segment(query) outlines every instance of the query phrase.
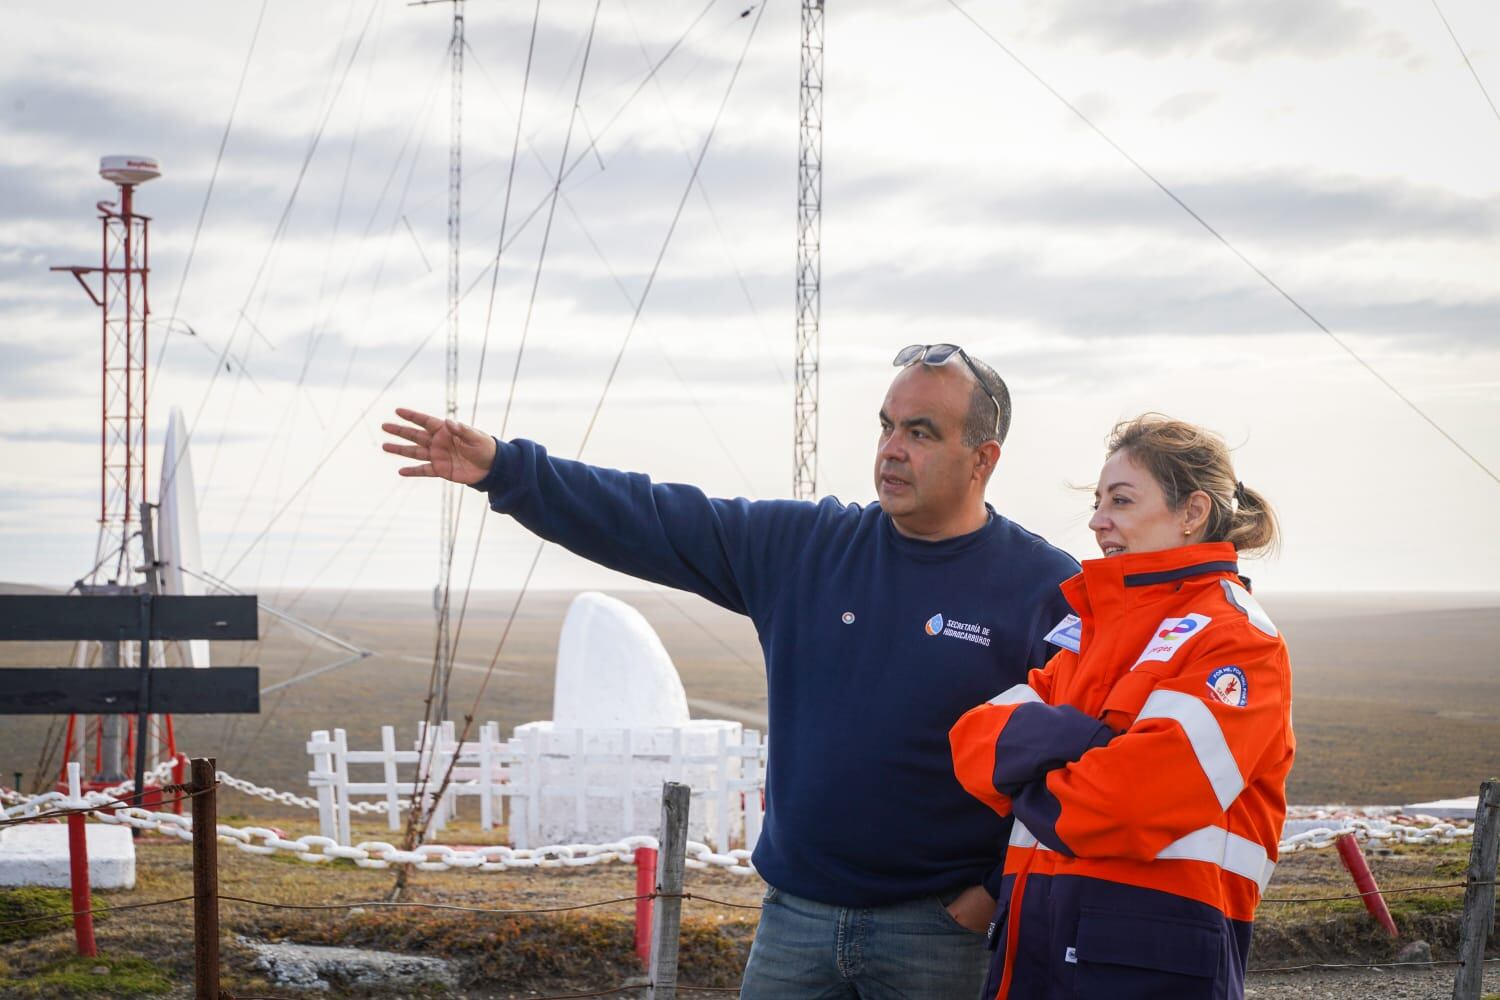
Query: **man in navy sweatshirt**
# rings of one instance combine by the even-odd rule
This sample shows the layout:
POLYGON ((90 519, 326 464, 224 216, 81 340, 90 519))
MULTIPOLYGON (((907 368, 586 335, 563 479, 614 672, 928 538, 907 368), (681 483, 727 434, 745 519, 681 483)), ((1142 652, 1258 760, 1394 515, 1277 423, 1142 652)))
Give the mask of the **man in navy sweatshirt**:
POLYGON ((995 512, 984 500, 1010 421, 1010 397, 998 374, 952 345, 914 345, 897 355, 898 372, 880 408, 874 504, 709 498, 696 488, 552 457, 533 441, 502 442, 465 425, 403 408, 383 429, 409 443, 384 443, 384 450, 420 462, 399 472, 465 483, 487 493, 491 506, 543 537, 604 566, 698 595, 753 619, 767 664, 770 744, 764 828, 752 858, 769 889, 741 991, 744 998, 905 997, 973 999, 983 983, 987 957, 984 933, 992 915, 1009 824, 965 793, 953 775, 946 732, 964 711, 1018 682, 1048 658, 1043 636, 1069 612, 1057 586, 1079 568, 1073 558, 995 512))

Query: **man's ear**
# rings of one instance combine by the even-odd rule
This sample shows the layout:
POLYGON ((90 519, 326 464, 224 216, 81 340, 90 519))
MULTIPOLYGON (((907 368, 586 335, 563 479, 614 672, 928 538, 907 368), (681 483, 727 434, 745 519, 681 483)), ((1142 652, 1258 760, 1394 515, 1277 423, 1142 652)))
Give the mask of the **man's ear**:
POLYGON ((1001 455, 1001 446, 995 440, 986 440, 976 450, 976 462, 974 470, 974 477, 985 481, 993 474, 1001 455))

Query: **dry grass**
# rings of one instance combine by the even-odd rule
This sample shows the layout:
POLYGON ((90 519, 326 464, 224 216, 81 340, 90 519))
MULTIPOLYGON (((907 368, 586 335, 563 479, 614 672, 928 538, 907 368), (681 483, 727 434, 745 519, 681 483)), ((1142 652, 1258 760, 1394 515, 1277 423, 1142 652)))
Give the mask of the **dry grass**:
MULTIPOLYGON (((370 947, 460 959, 469 986, 489 997, 509 989, 562 992, 612 985, 642 974, 633 950, 634 902, 623 902, 572 912, 505 915, 368 906, 345 909, 295 910, 289 906, 383 902, 393 885, 395 872, 363 869, 345 861, 315 865, 284 857, 257 857, 221 845, 220 894, 281 904, 271 908, 225 900, 222 905, 224 987, 236 994, 276 993, 253 969, 253 953, 235 940, 237 934, 258 939, 370 947)), ((535 909, 634 896, 635 868, 621 863, 586 868, 485 874, 413 872, 403 902, 437 902, 490 909, 535 909)), ((191 903, 181 903, 120 913, 95 925, 100 954, 108 958, 128 956, 150 963, 176 985, 192 982, 191 903)), ((727 986, 738 982, 757 913, 695 899, 685 901, 681 980, 690 984, 727 986)), ((191 894, 191 856, 188 844, 145 837, 138 843, 136 888, 94 895, 96 907, 171 898, 191 894)), ((35 937, 8 945, 5 959, 15 980, 26 980, 65 961, 73 952, 71 925, 63 920, 39 928, 35 937)), ((764 887, 758 879, 712 871, 687 873, 686 892, 734 902, 757 904, 764 887)), ((0 997, 27 996, 16 987, 0 986, 0 997)), ((458 828, 457 837, 476 840, 477 831, 458 828)), ((183 987, 176 987, 161 996, 188 996, 183 987)))
MULTIPOLYGON (((383 901, 393 883, 393 872, 362 869, 345 862, 313 866, 293 859, 255 857, 224 846, 220 859, 220 893, 282 904, 278 909, 227 901, 222 903, 224 986, 236 994, 276 993, 252 968, 252 954, 235 936, 383 949, 456 958, 464 969, 466 997, 578 991, 620 983, 642 974, 633 952, 633 903, 623 902, 581 911, 508 915, 361 907, 348 910, 294 910, 286 906, 383 901)), ((1404 941, 1392 942, 1354 899, 1289 904, 1264 902, 1257 917, 1253 964, 1260 967, 1303 962, 1390 961, 1398 945, 1415 937, 1427 940, 1440 960, 1454 952, 1462 889, 1435 889, 1387 897, 1404 941)), ((486 874, 413 872, 405 901, 449 903, 491 909, 536 909, 630 896, 635 892, 633 866, 608 864, 585 868, 486 874)), ((97 925, 100 953, 109 959, 133 957, 155 968, 177 986, 157 996, 186 997, 192 970, 190 906, 180 904, 122 913, 97 925)), ((759 914, 692 898, 685 903, 681 980, 692 985, 728 986, 737 982, 759 914)), ((138 846, 138 885, 132 891, 97 894, 96 905, 116 905, 185 895, 192 889, 189 847, 163 839, 143 839, 138 846)), ((1376 878, 1386 890, 1459 881, 1467 861, 1466 844, 1435 848, 1400 847, 1370 859, 1376 878)), ((1355 891, 1333 850, 1301 852, 1284 860, 1267 894, 1270 899, 1340 895, 1355 891)), ((44 970, 61 968, 72 952, 72 933, 62 921, 56 928, 7 947, 6 960, 15 982, 34 980, 44 970)), ((754 906, 764 889, 760 879, 714 871, 688 872, 687 893, 754 906)), ((1 985, 0 997, 37 995, 1 985)))

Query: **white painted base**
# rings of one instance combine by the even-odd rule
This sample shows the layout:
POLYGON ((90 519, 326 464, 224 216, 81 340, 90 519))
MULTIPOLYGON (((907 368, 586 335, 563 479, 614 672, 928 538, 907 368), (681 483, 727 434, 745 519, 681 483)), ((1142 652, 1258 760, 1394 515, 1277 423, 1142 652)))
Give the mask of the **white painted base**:
MULTIPOLYGON (((70 864, 66 824, 23 824, 0 830, 0 886, 38 886, 67 888, 70 884, 70 864)), ((135 850, 130 828, 90 822, 85 826, 91 887, 95 889, 132 889, 135 884, 135 850)))
POLYGON ((1401 810, 1410 815, 1425 815, 1437 818, 1473 820, 1478 809, 1478 795, 1465 798, 1448 799, 1405 805, 1401 810))
POLYGON ((575 843, 601 843, 639 834, 656 834, 660 826, 662 784, 667 780, 683 782, 695 791, 687 838, 715 845, 720 851, 744 836, 743 812, 737 802, 728 812, 729 830, 719 830, 720 814, 712 794, 726 781, 740 781, 743 771, 740 757, 727 757, 721 774, 720 743, 733 747, 742 741, 742 724, 725 720, 691 720, 679 726, 623 729, 574 729, 549 721, 535 721, 518 726, 514 732, 526 755, 520 767, 511 771, 534 783, 541 803, 538 816, 517 815, 512 801, 512 836, 526 836, 526 846, 575 843))

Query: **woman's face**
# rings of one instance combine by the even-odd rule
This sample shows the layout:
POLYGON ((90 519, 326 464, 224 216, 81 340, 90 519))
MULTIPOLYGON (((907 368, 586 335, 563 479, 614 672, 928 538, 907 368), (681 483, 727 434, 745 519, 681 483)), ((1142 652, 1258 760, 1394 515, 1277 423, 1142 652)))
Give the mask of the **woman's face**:
POLYGON ((1169 509, 1164 492, 1151 473, 1136 463, 1128 451, 1121 450, 1109 457, 1101 471, 1095 494, 1095 510, 1089 525, 1105 558, 1127 553, 1158 551, 1192 543, 1201 532, 1201 525, 1191 525, 1189 512, 1193 505, 1189 502, 1176 512, 1169 509))

